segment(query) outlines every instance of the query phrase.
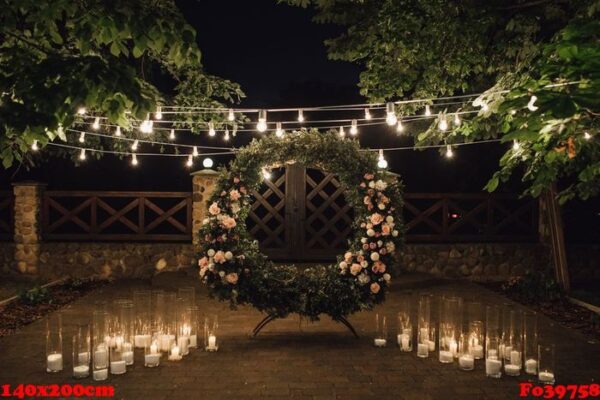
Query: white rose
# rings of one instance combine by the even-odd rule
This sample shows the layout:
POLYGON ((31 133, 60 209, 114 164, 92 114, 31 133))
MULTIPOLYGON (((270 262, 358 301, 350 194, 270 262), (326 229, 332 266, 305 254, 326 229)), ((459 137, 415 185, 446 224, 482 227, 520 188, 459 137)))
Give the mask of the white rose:
POLYGON ((378 207, 380 210, 384 210, 386 206, 384 205, 386 204, 380 203, 379 202, 378 207))
POLYGON ((213 271, 214 271, 214 263, 210 262, 212 263, 209 263, 208 268, 208 270, 213 271))
POLYGON ((225 258, 228 260, 231 260, 233 257, 233 253, 231 251, 227 251, 225 254, 225 258))
POLYGON ((369 187, 372 188, 376 187, 375 186, 375 182, 374 181, 370 181, 369 183, 369 187))
POLYGON ((215 251, 214 249, 210 249, 207 251, 207 255, 210 257, 213 257, 215 255, 215 251))
POLYGON ((391 253, 392 252, 395 250, 395 244, 392 242, 387 242, 386 245, 386 250, 391 253))
POLYGON ((392 232, 392 236, 397 237, 398 236, 398 232, 399 231, 395 230, 392 232))
POLYGON ((377 243, 378 247, 382 247, 383 243, 380 239, 377 243))
POLYGON ((373 229, 369 229, 367 230, 367 234, 369 237, 373 237, 375 235, 375 231, 373 229))
POLYGON ((383 276, 383 279, 388 282, 391 280, 391 275, 387 273, 386 272, 383 276))
POLYGON ((363 268, 367 268, 368 266, 368 262, 365 260, 363 260, 360 264, 363 268))
POLYGON ((380 257, 379 253, 376 252, 372 252, 370 257, 372 261, 378 261, 380 257))
POLYGON ((375 183, 375 185, 376 189, 381 191, 386 189, 387 187, 387 183, 385 181, 379 180, 375 183))
POLYGON ((347 263, 345 261, 341 261, 343 262, 340 262, 339 267, 343 270, 345 270, 347 267, 347 263))
POLYGON ((210 221, 209 218, 205 218, 202 222, 203 225, 209 224, 210 221))
POLYGON ((368 239, 366 238, 361 238, 361 243, 363 243, 363 244, 368 242, 368 239))
POLYGON ((222 279, 225 275, 225 271, 221 271, 223 270, 219 271, 219 275, 222 279))
POLYGON ((362 285, 366 284, 370 282, 370 277, 368 274, 364 273, 363 273, 359 275, 358 278, 359 283, 362 285))
POLYGON ((389 224, 393 223, 394 219, 393 216, 389 215, 386 218, 386 222, 389 224))

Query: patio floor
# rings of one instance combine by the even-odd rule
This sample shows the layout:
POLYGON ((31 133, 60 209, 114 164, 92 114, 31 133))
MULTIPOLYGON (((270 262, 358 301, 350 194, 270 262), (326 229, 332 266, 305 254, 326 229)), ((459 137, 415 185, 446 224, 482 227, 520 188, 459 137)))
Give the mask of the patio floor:
MULTIPOLYGON (((394 346, 381 349, 374 348, 370 336, 374 312, 364 312, 349 318, 361 336, 357 341, 344 327, 325 318, 319 323, 300 322, 296 316, 270 324, 257 339, 250 338, 249 333, 262 316, 250 307, 231 312, 227 305, 209 299, 196 278, 180 272, 160 275, 151 282, 123 281, 96 290, 63 310, 65 370, 55 375, 45 373, 45 357, 44 322, 40 320, 26 327, 17 333, 0 339, 0 351, 2 363, 0 370, 0 384, 32 383, 37 384, 65 383, 104 384, 115 385, 115 399, 347 399, 518 399, 519 383, 529 377, 492 379, 485 378, 483 361, 476 362, 476 371, 468 372, 459 371, 456 365, 442 365, 437 360, 437 354, 427 359, 418 359, 415 353, 402 353, 394 346), (74 325, 90 320, 95 301, 123 297, 138 288, 153 288, 174 289, 192 284, 197 287, 197 299, 201 312, 218 313, 220 322, 220 349, 216 354, 197 350, 179 362, 163 361, 159 368, 143 368, 143 351, 136 351, 135 365, 123 376, 110 376, 106 382, 95 382, 91 379, 75 380, 71 378, 70 346, 69 342, 74 325)), ((565 384, 598 382, 600 375, 600 346, 577 332, 559 326, 541 316, 539 330, 542 339, 555 343, 557 347, 557 383, 565 384)), ((397 278, 390 291, 387 302, 376 310, 394 321, 399 293, 403 291, 425 291, 436 294, 455 293, 466 299, 477 299, 484 303, 503 303, 509 300, 474 284, 462 281, 434 280, 418 274, 397 278)), ((391 322, 391 331, 395 330, 395 322, 391 322)))

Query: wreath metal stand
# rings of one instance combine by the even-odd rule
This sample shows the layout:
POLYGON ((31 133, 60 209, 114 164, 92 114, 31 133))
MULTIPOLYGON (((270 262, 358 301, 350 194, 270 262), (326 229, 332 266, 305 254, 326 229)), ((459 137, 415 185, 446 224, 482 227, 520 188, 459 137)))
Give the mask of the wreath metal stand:
MULTIPOLYGON (((273 321, 279 318, 277 315, 269 314, 258 323, 252 332, 252 337, 257 337, 261 330, 267 325, 273 321)), ((339 319, 331 319, 334 321, 342 324, 349 329, 356 339, 360 338, 355 329, 349 321, 344 317, 339 317, 339 319)))

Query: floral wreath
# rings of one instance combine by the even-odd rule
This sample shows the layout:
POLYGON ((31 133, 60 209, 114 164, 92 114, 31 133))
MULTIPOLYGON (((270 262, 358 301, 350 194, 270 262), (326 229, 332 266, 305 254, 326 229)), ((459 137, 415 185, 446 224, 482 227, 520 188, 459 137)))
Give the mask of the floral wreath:
POLYGON ((208 214, 200 230, 201 247, 198 261, 200 278, 208 285, 210 295, 219 299, 229 301, 232 307, 242 304, 250 304, 259 310, 278 317, 296 313, 316 319, 322 314, 328 314, 335 320, 361 310, 368 309, 384 300, 386 289, 392 277, 396 251, 402 243, 403 229, 401 211, 402 206, 401 185, 393 175, 377 169, 377 158, 373 152, 361 150, 357 140, 343 139, 333 132, 322 134, 314 130, 303 130, 287 134, 282 138, 271 136, 252 141, 249 145, 239 150, 227 169, 221 168, 215 191, 209 201, 208 214), (251 205, 251 192, 260 186, 265 168, 293 162, 316 167, 336 174, 343 187, 346 200, 354 209, 353 235, 349 240, 348 250, 339 257, 336 264, 326 266, 320 265, 301 270, 294 266, 274 264, 259 250, 258 242, 249 235, 245 224, 251 205))

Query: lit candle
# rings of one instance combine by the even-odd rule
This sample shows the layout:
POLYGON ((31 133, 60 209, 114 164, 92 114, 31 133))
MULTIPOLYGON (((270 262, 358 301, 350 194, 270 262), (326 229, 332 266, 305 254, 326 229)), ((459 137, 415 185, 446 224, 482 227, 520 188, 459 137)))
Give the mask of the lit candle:
POLYGON ((84 378, 88 376, 89 376, 89 366, 87 365, 78 365, 73 368, 73 377, 76 378, 84 378))
POLYGON ((411 351, 410 344, 410 335, 406 333, 402 333, 402 334, 397 335, 397 341, 399 346, 402 351, 411 351))
POLYGON ((483 347, 484 346, 476 344, 478 345, 474 345, 470 348, 472 356, 476 359, 480 359, 483 358, 483 347))
POLYGON ((525 363, 525 370, 527 374, 530 374, 535 375, 537 372, 537 361, 534 359, 527 359, 525 363))
POLYGON ((459 365, 461 369, 466 370, 473 370, 474 368, 474 360, 473 356, 466 354, 464 354, 459 357, 459 365))
POLYGON ((138 334, 140 335, 135 335, 134 339, 134 343, 136 348, 144 348, 151 340, 151 335, 147 334, 138 334))
POLYGON ((449 346, 449 351, 452 353, 453 357, 457 357, 458 353, 458 345, 455 339, 450 339, 449 346))
POLYGON ((161 351, 169 352, 171 346, 169 345, 171 344, 170 335, 166 334, 162 334, 164 335, 161 335, 161 340, 160 342, 161 346, 161 351))
POLYGON ((111 374, 118 375, 126 373, 126 363, 123 359, 119 361, 111 361, 110 364, 110 370, 111 374))
POLYGON ((123 348, 122 357, 125 361, 127 366, 128 365, 133 365, 134 363, 134 356, 133 347, 131 343, 125 342, 127 343, 123 343, 123 348))
POLYGON ((510 353, 510 364, 521 366, 521 353, 518 351, 512 350, 510 353))
POLYGON ((190 335, 190 340, 189 347, 196 348, 197 346, 197 335, 190 335))
MULTIPOLYGON (((375 338, 377 339, 374 339, 374 345, 377 347, 385 347, 386 345, 386 339, 379 338, 375 338)), ((209 339, 209 348, 210 346, 210 337, 209 339)))
POLYGON ((429 349, 429 348, 428 344, 424 343, 419 343, 417 347, 417 356, 423 358, 424 358, 428 357, 429 349))
POLYGON ((107 379, 108 377, 108 369, 106 368, 102 369, 96 370, 93 371, 93 380, 96 381, 102 381, 107 379))
POLYGON ((518 376, 520 373, 520 369, 521 369, 520 365, 510 364, 506 364, 505 367, 505 373, 510 376, 518 376))
POLYGON ((435 341, 433 340, 427 340, 429 349, 430 352, 435 351, 435 341))
POLYGON ((94 365, 98 367, 108 366, 108 351, 103 347, 101 347, 94 352, 94 365))
POLYGON ((169 360, 173 361, 177 361, 182 359, 182 357, 180 353, 180 349, 178 346, 174 346, 171 350, 171 352, 168 358, 169 360))
POLYGON ((501 369, 502 363, 500 360, 492 358, 487 358, 485 363, 486 367, 486 375, 489 377, 499 378, 501 375, 501 369))
POLYGON ((442 363, 452 363, 453 361, 453 353, 450 351, 439 350, 439 361, 442 363))
MULTIPOLYGON (((208 347, 211 349, 216 349, 216 336, 214 335, 209 335, 208 342, 208 347)), ((385 339, 383 339, 384 341, 385 344, 385 339)))
POLYGON ((182 355, 186 355, 189 353, 188 346, 189 340, 188 336, 179 336, 177 340, 178 347, 181 349, 181 353, 182 355))
POLYGON ((540 371, 538 375, 538 378, 540 382, 549 384, 553 384, 555 381, 554 375, 552 372, 546 371, 540 371))
POLYGON ((54 353, 56 354, 51 354, 47 356, 47 372, 55 372, 62 371, 63 367, 63 363, 62 354, 54 353))

